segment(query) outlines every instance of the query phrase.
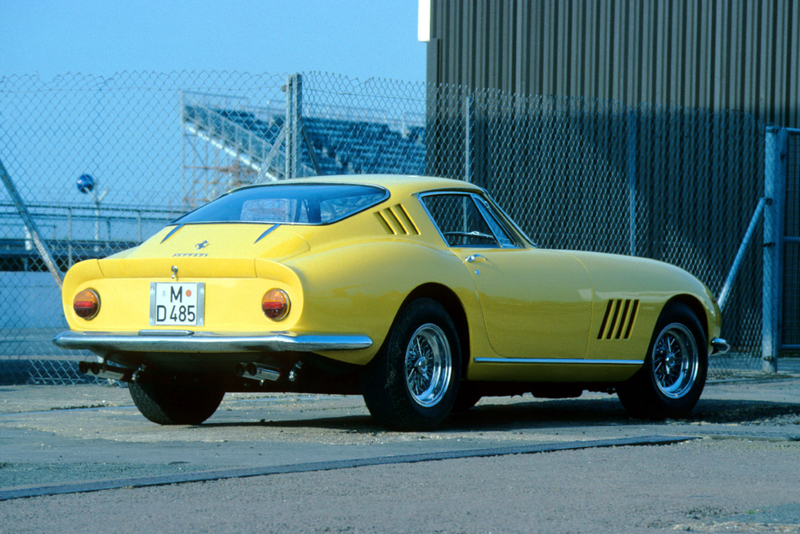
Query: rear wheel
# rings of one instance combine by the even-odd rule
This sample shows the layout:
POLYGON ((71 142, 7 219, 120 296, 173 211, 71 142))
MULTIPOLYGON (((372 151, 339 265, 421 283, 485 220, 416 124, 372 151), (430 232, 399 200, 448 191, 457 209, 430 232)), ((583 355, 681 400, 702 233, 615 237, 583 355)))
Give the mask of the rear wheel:
POLYGON ((690 308, 681 303, 674 303, 665 308, 656 326, 643 367, 630 379, 618 388, 618 395, 625 408, 635 417, 657 419, 686 417, 694 407, 699 399, 705 384, 708 367, 708 360, 706 336, 700 322, 690 308))
POLYGON ((456 398, 461 364, 461 354, 459 341, 453 321, 442 306, 436 301, 429 299, 418 299, 404 309, 397 318, 383 348, 362 373, 362 390, 367 407, 380 424, 398 430, 419 430, 430 429, 441 423, 450 411, 456 398))
POLYGON ((149 420, 160 425, 197 425, 209 418, 219 406, 225 393, 212 385, 191 381, 191 379, 184 379, 176 382, 161 382, 137 381, 129 383, 129 390, 132 398, 139 411, 149 420))

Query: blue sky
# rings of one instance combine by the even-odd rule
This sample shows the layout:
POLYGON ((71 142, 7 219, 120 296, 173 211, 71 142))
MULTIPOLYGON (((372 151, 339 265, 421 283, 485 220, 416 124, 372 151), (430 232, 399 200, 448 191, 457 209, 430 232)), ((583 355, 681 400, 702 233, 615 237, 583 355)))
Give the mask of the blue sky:
POLYGON ((410 81, 425 81, 426 47, 417 38, 418 0, 223 0, 0 0, 0 10, 3 14, 3 36, 0 42, 0 76, 38 74, 43 81, 67 72, 108 76, 119 71, 230 71, 279 74, 308 71, 325 71, 362 79, 373 77, 410 81))

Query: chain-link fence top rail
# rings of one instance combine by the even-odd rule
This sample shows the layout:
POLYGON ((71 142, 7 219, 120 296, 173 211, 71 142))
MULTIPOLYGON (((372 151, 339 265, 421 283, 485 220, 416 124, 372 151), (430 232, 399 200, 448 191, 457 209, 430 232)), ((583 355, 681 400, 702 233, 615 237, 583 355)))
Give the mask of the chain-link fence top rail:
MULTIPOLYGON (((362 81, 332 74, 310 73, 299 76, 214 72, 122 73, 109 77, 66 75, 47 82, 30 75, 0 78, 0 156, 61 268, 88 257, 102 257, 148 238, 172 217, 241 184, 320 174, 376 173, 427 174, 465 179, 484 186, 534 240, 542 246, 640 255, 675 263, 696 275, 718 295, 752 213, 763 193, 764 126, 745 114, 642 105, 632 109, 615 102, 578 98, 521 95, 373 79, 362 81), (97 179, 93 193, 82 194, 75 180, 85 173, 97 179)), ((65 354, 49 344, 49 334, 67 326, 62 317, 40 312, 61 308, 48 280, 19 282, 18 276, 33 276, 43 269, 5 191, 0 191, 2 210, 0 270, 10 277, 3 284, 5 313, 0 319, 0 355, 65 354)), ((725 309, 725 332, 748 366, 759 368, 761 269, 759 251, 752 247, 725 309)))

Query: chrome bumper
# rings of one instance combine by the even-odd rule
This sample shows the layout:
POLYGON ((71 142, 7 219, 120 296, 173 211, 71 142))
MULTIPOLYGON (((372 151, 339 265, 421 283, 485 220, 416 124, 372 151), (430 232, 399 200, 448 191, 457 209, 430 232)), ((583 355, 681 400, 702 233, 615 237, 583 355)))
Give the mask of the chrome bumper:
POLYGON ((252 352, 281 352, 285 351, 306 352, 317 352, 333 350, 353 350, 369 348, 373 342, 368 336, 360 335, 320 334, 294 334, 287 332, 272 332, 266 335, 223 335, 206 332, 178 331, 142 331, 137 333, 78 332, 68 331, 58 334, 53 340, 54 344, 65 349, 89 350, 97 353, 124 352, 180 352, 203 353, 252 352))
POLYGON ((726 353, 730 350, 730 346, 728 342, 721 338, 713 338, 711 343, 713 350, 712 354, 722 354, 726 353))

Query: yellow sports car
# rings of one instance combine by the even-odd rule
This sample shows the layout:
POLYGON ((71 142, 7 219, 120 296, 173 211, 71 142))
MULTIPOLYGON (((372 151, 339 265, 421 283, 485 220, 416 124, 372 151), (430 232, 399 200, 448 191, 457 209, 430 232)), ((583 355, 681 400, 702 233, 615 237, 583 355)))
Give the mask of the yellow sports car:
POLYGON ((53 343, 67 349, 89 349, 99 361, 80 365, 84 373, 129 382, 130 395, 144 416, 159 424, 199 424, 214 413, 226 392, 300 392, 362 394, 373 417, 386 427, 408 430, 436 427, 451 411, 470 409, 482 396, 530 393, 544 398, 577 397, 584 390, 616 392, 625 407, 636 417, 683 417, 696 405, 705 384, 709 353, 726 351, 729 345, 720 338, 720 311, 708 289, 690 274, 673 266, 641 258, 538 248, 482 189, 465 182, 437 178, 366 175, 297 180, 239 188, 177 219, 139 246, 101 260, 84 261, 71 268, 64 281, 63 305, 71 330, 58 335, 53 343))

